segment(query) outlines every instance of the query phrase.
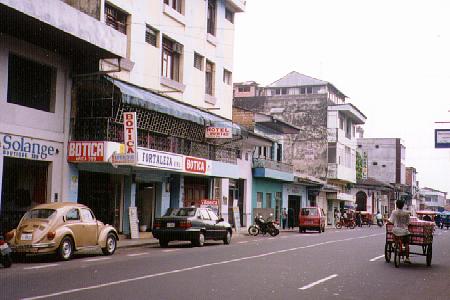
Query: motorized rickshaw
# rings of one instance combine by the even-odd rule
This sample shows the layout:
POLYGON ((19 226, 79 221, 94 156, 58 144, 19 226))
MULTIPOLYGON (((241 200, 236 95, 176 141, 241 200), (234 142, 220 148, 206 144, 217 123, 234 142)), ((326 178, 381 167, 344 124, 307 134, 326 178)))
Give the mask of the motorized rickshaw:
POLYGON ((439 212, 428 210, 418 210, 420 211, 416 211, 417 218, 420 220, 426 221, 435 222, 435 218, 438 213, 439 212))
POLYGON ((368 225, 370 227, 372 224, 373 216, 370 212, 366 211, 360 211, 356 213, 359 213, 361 216, 361 225, 368 225))
POLYGON ((448 229, 450 228, 450 211, 443 211, 438 214, 435 219, 437 227, 441 228, 442 230, 445 226, 447 230, 448 229))

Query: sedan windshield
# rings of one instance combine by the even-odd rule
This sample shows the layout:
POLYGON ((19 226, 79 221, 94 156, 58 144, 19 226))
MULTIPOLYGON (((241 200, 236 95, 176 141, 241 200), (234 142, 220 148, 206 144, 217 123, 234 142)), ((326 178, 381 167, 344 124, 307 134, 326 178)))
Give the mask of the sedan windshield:
POLYGON ((166 216, 195 216, 196 212, 196 208, 180 208, 176 209, 168 209, 168 210, 165 215, 166 216))
POLYGON ((53 218, 56 214, 56 210, 50 209, 34 209, 27 212, 24 217, 24 220, 31 219, 47 219, 49 220, 53 218))

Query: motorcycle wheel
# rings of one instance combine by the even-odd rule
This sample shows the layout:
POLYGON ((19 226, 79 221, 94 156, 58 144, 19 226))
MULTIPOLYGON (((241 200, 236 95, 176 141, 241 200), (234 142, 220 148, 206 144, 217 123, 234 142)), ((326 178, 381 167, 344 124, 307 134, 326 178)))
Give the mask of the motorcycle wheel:
POLYGON ((338 229, 341 229, 342 228, 342 224, 339 222, 340 223, 336 223, 335 227, 338 229))
POLYGON ((11 267, 12 263, 12 259, 10 255, 8 254, 3 257, 1 262, 4 267, 4 268, 8 268, 11 267))
POLYGON ((249 234, 253 236, 257 236, 260 232, 259 228, 257 226, 253 225, 249 227, 248 232, 249 234))
POLYGON ((268 232, 270 236, 271 235, 273 237, 279 234, 279 230, 275 228, 269 228, 268 232))

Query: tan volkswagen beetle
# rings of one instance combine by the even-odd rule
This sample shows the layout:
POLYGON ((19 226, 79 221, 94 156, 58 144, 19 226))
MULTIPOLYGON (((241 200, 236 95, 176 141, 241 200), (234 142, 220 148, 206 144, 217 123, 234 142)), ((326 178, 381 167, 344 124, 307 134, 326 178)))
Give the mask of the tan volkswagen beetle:
POLYGON ((106 225, 95 219, 94 215, 90 209, 84 205, 75 203, 61 202, 55 203, 41 204, 29 210, 22 218, 17 228, 7 233, 5 237, 16 255, 24 255, 28 253, 55 253, 63 260, 69 260, 75 251, 95 247, 100 247, 105 255, 112 255, 115 251, 117 246, 118 236, 116 229, 110 225, 106 225))

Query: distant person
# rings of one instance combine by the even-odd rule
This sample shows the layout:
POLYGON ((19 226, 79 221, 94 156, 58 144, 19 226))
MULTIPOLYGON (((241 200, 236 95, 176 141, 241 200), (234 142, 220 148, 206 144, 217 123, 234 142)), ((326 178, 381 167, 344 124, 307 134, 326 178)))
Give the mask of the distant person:
POLYGON ((361 213, 356 213, 356 224, 358 227, 362 227, 362 224, 361 213))
POLYGON ((282 228, 285 229, 286 227, 286 226, 288 215, 286 208, 283 208, 281 216, 282 224, 282 228))
POLYGON ((294 229, 294 212, 293 208, 289 208, 288 211, 288 228, 290 229, 294 229))

